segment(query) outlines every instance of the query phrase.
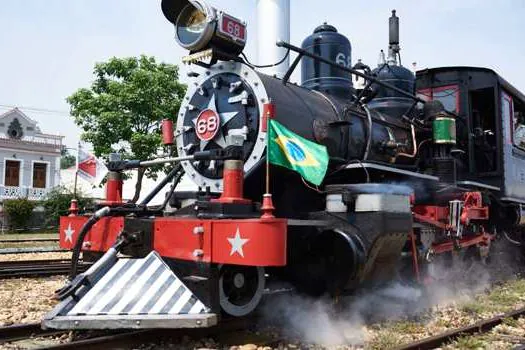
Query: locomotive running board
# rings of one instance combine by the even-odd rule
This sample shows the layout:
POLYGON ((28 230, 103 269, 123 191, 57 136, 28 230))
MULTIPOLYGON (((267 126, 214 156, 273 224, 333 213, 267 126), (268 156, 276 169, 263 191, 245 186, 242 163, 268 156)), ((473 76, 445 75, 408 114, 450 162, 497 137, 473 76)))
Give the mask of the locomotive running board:
POLYGON ((155 328, 188 328, 209 327, 217 324, 217 315, 212 313, 173 272, 156 252, 152 252, 143 259, 122 258, 117 260, 106 272, 90 284, 78 289, 75 294, 66 298, 44 317, 42 324, 42 328, 63 329, 132 329, 155 328))

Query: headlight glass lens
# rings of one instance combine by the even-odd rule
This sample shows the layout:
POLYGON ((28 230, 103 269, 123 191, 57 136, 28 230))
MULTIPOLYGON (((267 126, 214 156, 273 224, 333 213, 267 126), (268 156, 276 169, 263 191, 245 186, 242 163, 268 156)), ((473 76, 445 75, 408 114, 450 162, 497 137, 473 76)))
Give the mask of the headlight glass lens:
POLYGON ((190 45, 194 43, 198 40, 205 28, 207 23, 205 13, 199 10, 190 4, 188 4, 181 12, 177 20, 176 30, 178 38, 183 45, 190 45))

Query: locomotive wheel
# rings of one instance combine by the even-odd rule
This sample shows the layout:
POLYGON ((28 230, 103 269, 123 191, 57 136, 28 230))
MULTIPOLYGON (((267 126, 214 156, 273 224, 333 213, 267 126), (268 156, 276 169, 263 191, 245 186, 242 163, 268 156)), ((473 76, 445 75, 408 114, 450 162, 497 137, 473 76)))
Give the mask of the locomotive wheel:
POLYGON ((252 312, 258 305, 263 295, 265 283, 265 277, 264 268, 260 267, 246 266, 223 265, 219 267, 219 296, 221 309, 227 314, 232 316, 239 317, 245 316, 252 312))

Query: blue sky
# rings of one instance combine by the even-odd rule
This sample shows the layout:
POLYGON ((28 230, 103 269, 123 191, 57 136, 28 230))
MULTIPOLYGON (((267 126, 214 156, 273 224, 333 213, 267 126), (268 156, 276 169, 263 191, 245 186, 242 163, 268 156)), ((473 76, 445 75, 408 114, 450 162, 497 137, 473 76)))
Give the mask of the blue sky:
MULTIPOLYGON (((69 108, 64 99, 80 87, 89 86, 94 63, 116 56, 152 55, 163 61, 178 64, 185 53, 173 40, 173 29, 160 12, 160 0, 0 0, 0 49, 0 112, 6 111, 5 105, 16 105, 50 110, 54 112, 24 111, 38 121, 43 131, 65 135, 67 145, 73 147, 76 143, 80 133, 67 113, 69 108)), ((396 9, 401 21, 401 39, 403 63, 409 67, 414 60, 419 68, 453 65, 468 65, 492 68, 522 91, 525 91, 525 70, 522 65, 525 60, 525 0, 484 1, 468 0, 408 1, 291 0, 291 41, 298 45, 318 25, 325 21, 336 26, 340 32, 348 36, 353 46, 353 63, 359 58, 370 65, 376 65, 379 49, 386 49, 388 32, 387 22, 391 9, 396 9)), ((215 0, 210 3, 248 21, 249 41, 246 53, 255 61, 254 35, 256 30, 255 17, 255 0, 215 0)))

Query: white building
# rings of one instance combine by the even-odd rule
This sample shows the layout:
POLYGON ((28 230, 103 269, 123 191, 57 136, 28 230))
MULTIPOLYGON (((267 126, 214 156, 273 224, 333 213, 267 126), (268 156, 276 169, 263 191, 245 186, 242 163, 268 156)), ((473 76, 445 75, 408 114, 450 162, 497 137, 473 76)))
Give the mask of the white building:
POLYGON ((42 200, 49 190, 60 184, 60 161, 63 136, 47 134, 43 133, 34 121, 17 108, 15 108, 0 115, 0 202, 6 199, 26 197, 31 200, 42 200))

